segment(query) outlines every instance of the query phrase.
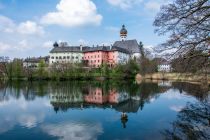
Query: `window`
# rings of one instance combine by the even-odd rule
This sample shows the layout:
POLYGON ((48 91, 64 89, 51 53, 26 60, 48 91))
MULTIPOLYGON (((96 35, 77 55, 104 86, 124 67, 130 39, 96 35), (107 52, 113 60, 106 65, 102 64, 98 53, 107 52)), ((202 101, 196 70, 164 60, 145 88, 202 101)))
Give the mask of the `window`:
POLYGON ((76 56, 76 59, 78 59, 78 56, 76 56))
POLYGON ((74 56, 72 56, 72 59, 74 59, 74 56))
POLYGON ((51 57, 51 59, 54 59, 54 57, 51 57))
POLYGON ((59 59, 62 59, 61 55, 60 57, 59 55, 59 59))
POLYGON ((98 59, 100 57, 98 54, 98 59))
POLYGON ((58 59, 58 57, 55 58, 58 59))
POLYGON ((98 64, 100 61, 101 60, 98 60, 98 64))
POLYGON ((64 56, 63 59, 66 59, 66 56, 64 56))
POLYGON ((70 59, 69 55, 68 57, 67 55, 67 59, 70 59))

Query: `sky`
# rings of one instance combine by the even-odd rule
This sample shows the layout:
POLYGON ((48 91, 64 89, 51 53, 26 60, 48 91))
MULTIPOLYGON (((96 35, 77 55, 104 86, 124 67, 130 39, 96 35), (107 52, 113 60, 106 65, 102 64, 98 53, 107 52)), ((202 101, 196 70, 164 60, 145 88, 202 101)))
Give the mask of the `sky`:
POLYGON ((119 32, 123 23, 128 31, 127 39, 135 39, 139 42, 141 40, 146 47, 150 46, 154 47, 166 40, 166 36, 159 36, 154 33, 153 21, 161 5, 169 3, 169 0, 0 0, 0 56, 8 56, 11 58, 23 58, 30 57, 47 56, 53 47, 52 44, 56 41, 60 42, 62 41, 66 42, 70 45, 86 45, 90 46, 97 45, 103 45, 101 44, 109 45, 120 39, 119 32))

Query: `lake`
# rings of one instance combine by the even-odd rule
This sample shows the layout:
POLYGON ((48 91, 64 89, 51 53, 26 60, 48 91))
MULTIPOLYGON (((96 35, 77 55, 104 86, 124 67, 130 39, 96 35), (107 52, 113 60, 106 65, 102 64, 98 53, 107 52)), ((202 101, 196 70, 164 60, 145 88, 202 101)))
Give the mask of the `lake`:
POLYGON ((182 83, 166 81, 152 82, 137 84, 131 81, 118 81, 96 82, 92 81, 68 82, 38 82, 0 82, 0 140, 19 140, 23 139, 38 140, 54 140, 58 139, 65 140, 144 140, 181 139, 210 139, 210 97, 208 89, 198 85, 189 83, 182 83), (121 117, 124 112, 125 117, 121 117))

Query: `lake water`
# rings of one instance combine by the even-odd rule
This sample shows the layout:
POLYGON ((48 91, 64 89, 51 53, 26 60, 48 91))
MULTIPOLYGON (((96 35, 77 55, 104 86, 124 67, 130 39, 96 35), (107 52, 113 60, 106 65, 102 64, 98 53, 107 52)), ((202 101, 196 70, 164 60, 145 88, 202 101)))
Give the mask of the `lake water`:
POLYGON ((24 139, 31 140, 54 140, 58 139, 67 140, 141 140, 184 139, 210 139, 210 99, 208 89, 189 83, 173 83, 168 81, 162 82, 134 84, 134 82, 112 81, 107 82, 26 82, 0 83, 0 140, 20 140, 24 139), (123 112, 128 116, 121 118, 123 112))

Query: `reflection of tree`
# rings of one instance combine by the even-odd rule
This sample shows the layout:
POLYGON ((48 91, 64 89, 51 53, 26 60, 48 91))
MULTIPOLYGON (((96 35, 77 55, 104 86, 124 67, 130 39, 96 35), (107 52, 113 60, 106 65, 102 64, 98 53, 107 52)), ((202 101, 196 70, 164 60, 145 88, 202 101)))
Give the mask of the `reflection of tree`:
POLYGON ((12 97, 13 98, 18 99, 22 96, 26 99, 24 100, 30 101, 34 100, 37 96, 46 96, 48 92, 48 85, 47 87, 48 82, 43 82, 45 81, 40 82, 22 81, 9 81, 4 84, 0 84, 0 88, 1 96, 0 94, 2 100, 8 100, 12 97))
POLYGON ((199 139, 204 140, 210 139, 210 103, 206 101, 207 102, 196 103, 194 104, 188 103, 187 106, 178 113, 177 120, 172 123, 172 130, 165 130, 163 133, 167 140, 168 139, 175 139, 179 140, 184 139, 195 140, 199 139))
POLYGON ((176 82, 172 83, 172 86, 179 89, 180 93, 184 92, 182 91, 188 92, 186 93, 194 96, 198 99, 202 101, 203 100, 208 96, 207 91, 208 93, 208 88, 204 88, 204 86, 202 86, 190 83, 182 82, 176 82))

